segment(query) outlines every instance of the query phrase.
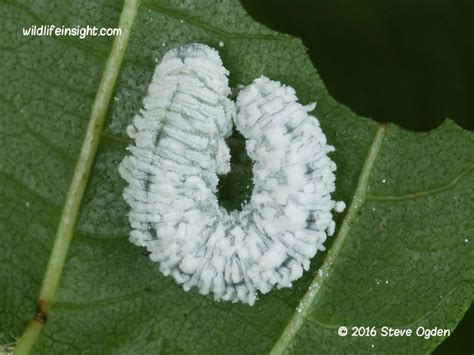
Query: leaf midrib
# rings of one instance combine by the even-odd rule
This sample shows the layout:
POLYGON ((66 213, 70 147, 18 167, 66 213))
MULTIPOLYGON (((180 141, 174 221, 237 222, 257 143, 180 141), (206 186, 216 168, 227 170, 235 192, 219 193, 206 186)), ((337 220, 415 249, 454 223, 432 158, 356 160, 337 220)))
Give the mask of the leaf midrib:
POLYGON ((14 353, 19 354, 29 353, 43 327, 57 290, 71 242, 81 203, 93 165, 107 113, 117 79, 119 74, 133 24, 138 10, 139 0, 125 0, 121 13, 118 26, 122 31, 121 35, 114 38, 111 50, 107 59, 97 93, 93 103, 88 125, 80 152, 66 197, 52 249, 37 301, 37 309, 33 319, 29 322, 16 347, 14 353))
POLYGON ((347 236, 361 209, 367 198, 367 192, 370 176, 389 125, 381 124, 377 130, 373 140, 368 150, 367 156, 360 174, 356 188, 350 205, 345 216, 338 233, 317 275, 309 286, 308 290, 299 302, 299 304, 289 322, 276 342, 270 352, 271 355, 283 354, 288 347, 303 324, 312 308, 313 308, 323 284, 332 271, 333 264, 345 243, 347 236))

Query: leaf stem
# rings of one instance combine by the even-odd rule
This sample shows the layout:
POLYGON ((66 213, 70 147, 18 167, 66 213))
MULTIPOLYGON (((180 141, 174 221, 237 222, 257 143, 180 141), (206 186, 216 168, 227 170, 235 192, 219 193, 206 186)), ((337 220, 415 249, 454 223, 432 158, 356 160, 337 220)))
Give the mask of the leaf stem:
POLYGON ((87 129, 65 201, 54 242, 39 294, 36 313, 33 320, 28 324, 15 349, 14 354, 24 354, 29 352, 41 331, 47 319, 47 316, 57 290, 73 235, 75 225, 84 193, 90 174, 99 143, 109 105, 127 46, 132 26, 134 22, 139 4, 139 0, 125 0, 119 22, 122 34, 114 39, 111 51, 108 57, 95 99, 92 108, 87 129))
POLYGON ((271 355, 282 354, 286 350, 301 327, 317 300, 318 295, 324 282, 331 273, 333 263, 340 252, 348 235, 349 231, 366 199, 366 196, 370 175, 379 152, 387 129, 387 125, 381 125, 376 132, 363 167, 361 171, 354 195, 336 238, 327 255, 317 275, 311 284, 308 290, 301 300, 296 311, 283 331, 280 337, 274 345, 270 352, 271 355))

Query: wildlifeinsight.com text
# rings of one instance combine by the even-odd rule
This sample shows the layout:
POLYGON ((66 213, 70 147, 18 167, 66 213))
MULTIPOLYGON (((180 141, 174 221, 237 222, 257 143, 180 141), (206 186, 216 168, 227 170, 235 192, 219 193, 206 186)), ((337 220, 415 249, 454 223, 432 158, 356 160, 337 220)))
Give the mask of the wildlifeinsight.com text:
POLYGON ((120 36, 122 32, 120 28, 99 28, 95 26, 82 26, 70 27, 50 25, 44 25, 38 26, 35 25, 22 29, 23 36, 57 36, 59 37, 64 36, 68 36, 77 37, 83 39, 89 36, 95 37, 110 36, 120 36))

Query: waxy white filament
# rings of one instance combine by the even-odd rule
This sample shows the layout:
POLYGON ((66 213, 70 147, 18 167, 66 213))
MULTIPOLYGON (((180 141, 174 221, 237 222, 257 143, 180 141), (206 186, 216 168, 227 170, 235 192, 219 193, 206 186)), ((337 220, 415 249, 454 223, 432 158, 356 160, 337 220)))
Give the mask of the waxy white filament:
POLYGON ((187 290, 196 285, 202 294, 213 293, 216 299, 254 304, 258 291, 265 293, 275 287, 288 287, 309 268, 310 260, 323 245, 327 235, 332 235, 335 228, 331 210, 342 211, 345 203, 332 201, 330 194, 335 190, 335 165, 326 154, 334 149, 329 146, 317 120, 307 114, 315 107, 299 105, 293 89, 264 77, 257 79, 239 93, 235 104, 229 99, 228 74, 215 50, 201 44, 190 44, 169 51, 157 67, 143 103, 144 107, 129 126, 128 133, 135 141, 119 168, 121 175, 128 183, 123 196, 131 208, 129 218, 132 228, 130 242, 146 247, 152 260, 159 262, 163 275, 170 275, 187 290), (215 194, 219 175, 230 171, 230 154, 224 139, 231 134, 234 120, 236 127, 247 140, 247 153, 253 161, 253 191, 250 201, 239 211, 228 212, 220 206, 215 194))

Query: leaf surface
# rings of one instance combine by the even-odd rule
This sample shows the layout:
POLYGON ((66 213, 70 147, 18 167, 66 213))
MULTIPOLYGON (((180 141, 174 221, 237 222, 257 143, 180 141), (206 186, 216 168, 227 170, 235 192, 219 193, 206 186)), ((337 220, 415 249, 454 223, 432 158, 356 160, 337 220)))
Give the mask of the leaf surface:
MULTIPOLYGON (((356 115, 330 97, 299 40, 267 29, 252 20, 237 1, 147 1, 140 3, 96 155, 56 297, 45 324, 33 346, 34 352, 59 353, 268 353, 348 353, 372 351, 406 353, 430 352, 444 337, 381 337, 381 326, 443 328, 453 330, 473 299, 474 136, 449 121, 429 133, 410 133, 392 125, 380 125, 356 115), (127 206, 121 197, 124 184, 116 170, 129 142, 124 130, 140 107, 157 62, 168 49, 190 42, 203 42, 218 49, 229 72, 233 88, 264 75, 294 87, 302 103, 317 102, 316 114, 330 142, 337 150, 332 156, 338 165, 336 198, 351 206, 337 219, 338 233, 327 241, 328 252, 317 254, 309 271, 289 289, 275 290, 261 297, 254 307, 240 304, 217 303, 193 290, 187 293, 160 272, 143 251, 128 242, 127 206), (375 326, 380 335, 373 337, 341 337, 336 334, 339 326, 375 326)), ((91 111, 112 44, 110 37, 88 37, 83 40, 67 37, 23 37, 20 28, 44 24, 71 26, 93 24, 98 27, 116 27, 122 10, 118 1, 102 1, 32 3, 8 0, 2 3, 1 63, 0 76, 4 83, 0 108, 0 335, 19 337, 35 312, 36 301, 47 265, 91 111)), ((247 158, 232 162, 238 176, 222 187, 227 206, 241 199, 251 171, 247 158)), ((237 152, 242 149, 242 139, 237 136, 231 141, 237 152)))

